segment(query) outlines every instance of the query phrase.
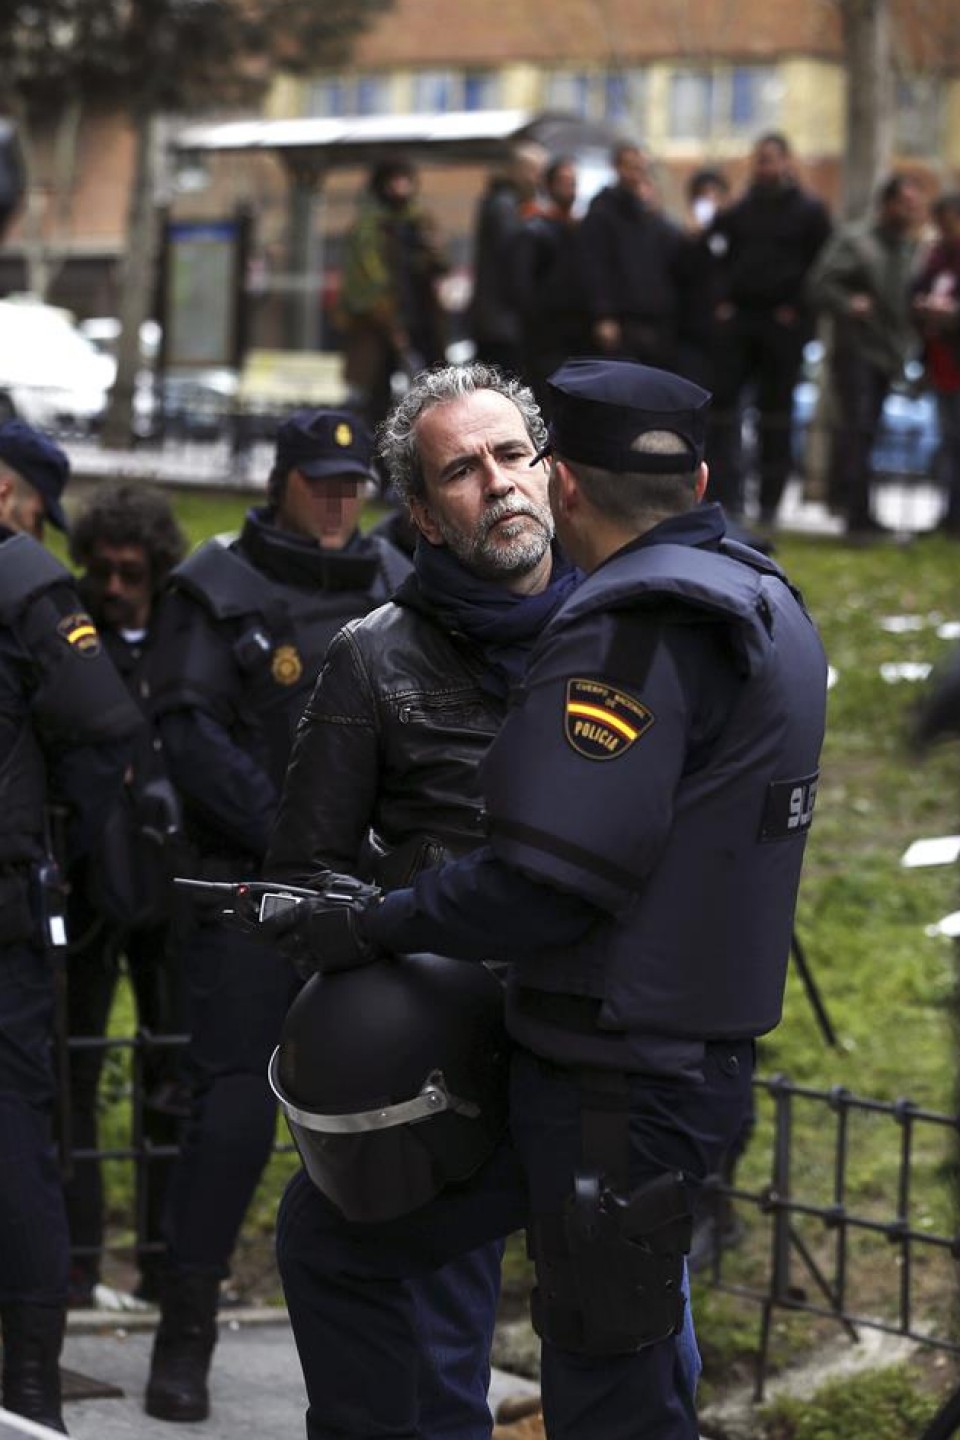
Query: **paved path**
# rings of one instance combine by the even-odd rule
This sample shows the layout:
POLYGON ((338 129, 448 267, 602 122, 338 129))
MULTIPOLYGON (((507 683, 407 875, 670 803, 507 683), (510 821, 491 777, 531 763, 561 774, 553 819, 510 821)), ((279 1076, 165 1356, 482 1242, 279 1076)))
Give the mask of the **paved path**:
MULTIPOLYGON (((181 1428, 147 1417, 142 1408, 142 1397, 153 1340, 153 1321, 145 1325, 140 1317, 126 1325, 113 1316, 84 1312, 82 1321, 72 1314, 62 1357, 64 1368, 123 1389, 123 1397, 68 1400, 63 1408, 66 1423, 73 1440, 173 1440, 190 1435, 198 1440, 303 1440, 306 1397, 292 1334, 284 1312, 238 1310, 221 1318, 220 1335, 211 1376, 212 1413, 209 1421, 181 1428)), ((505 1394, 531 1393, 537 1389, 530 1381, 495 1370, 491 1385, 491 1406, 494 1410, 505 1394)), ((0 1440, 14 1440, 14 1436, 0 1428, 0 1440)))

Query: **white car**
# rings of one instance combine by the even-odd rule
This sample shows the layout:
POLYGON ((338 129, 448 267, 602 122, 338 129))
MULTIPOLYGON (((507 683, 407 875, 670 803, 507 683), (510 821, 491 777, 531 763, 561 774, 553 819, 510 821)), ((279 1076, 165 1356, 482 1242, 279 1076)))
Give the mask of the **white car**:
POLYGON ((89 431, 102 418, 115 375, 115 361, 102 353, 77 328, 69 312, 28 297, 0 299, 0 420, 16 417, 40 429, 89 431))

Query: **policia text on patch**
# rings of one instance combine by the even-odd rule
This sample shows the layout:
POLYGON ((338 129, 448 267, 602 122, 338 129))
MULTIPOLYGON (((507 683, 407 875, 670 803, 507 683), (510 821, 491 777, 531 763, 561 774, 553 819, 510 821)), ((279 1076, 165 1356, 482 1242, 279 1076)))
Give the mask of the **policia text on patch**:
POLYGON ((592 760, 612 759, 622 754, 655 722, 650 710, 634 697, 596 680, 574 678, 567 682, 564 733, 568 742, 578 753, 592 760))

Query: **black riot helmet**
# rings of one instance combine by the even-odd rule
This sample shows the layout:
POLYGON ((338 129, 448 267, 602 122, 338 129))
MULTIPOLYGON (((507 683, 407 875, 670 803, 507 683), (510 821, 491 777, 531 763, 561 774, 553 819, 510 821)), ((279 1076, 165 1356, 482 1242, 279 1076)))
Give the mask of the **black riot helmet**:
POLYGON ((502 986, 482 964, 429 955, 412 955, 310 979, 286 1016, 280 1043, 271 1060, 269 1078, 310 1179, 349 1221, 385 1221, 420 1207, 449 1185, 467 1179, 490 1156, 507 1127, 507 1051, 502 986))

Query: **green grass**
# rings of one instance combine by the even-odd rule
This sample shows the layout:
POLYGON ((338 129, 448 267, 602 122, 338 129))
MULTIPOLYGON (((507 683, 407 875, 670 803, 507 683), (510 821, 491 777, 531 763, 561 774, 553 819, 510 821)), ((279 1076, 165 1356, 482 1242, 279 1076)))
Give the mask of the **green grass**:
POLYGON ((910 1369, 901 1365, 825 1385, 810 1399, 783 1398, 765 1407, 761 1413, 760 1440, 915 1440, 936 1410, 936 1401, 923 1391, 910 1369))
MULTIPOLYGON (((795 972, 789 980, 783 1024, 761 1043, 760 1072, 780 1072, 815 1088, 845 1087, 856 1095, 892 1101, 903 1095, 931 1111, 952 1112, 955 1106, 954 955, 951 942, 926 936, 923 927, 959 905, 954 869, 905 871, 899 857, 912 838, 960 830, 960 747, 948 745, 919 762, 904 743, 917 686, 885 684, 878 669, 886 661, 934 661, 948 656, 953 643, 937 638, 934 622, 918 632, 887 634, 880 627, 881 616, 903 614, 960 620, 960 552, 943 539, 857 550, 824 539, 784 538, 777 556, 803 590, 839 678, 831 694, 821 784, 798 912, 797 927, 840 1039, 840 1050, 825 1048, 795 972)), ((696 1303, 707 1362, 707 1393, 746 1373, 757 1343, 757 1307, 697 1285, 696 1303)), ((848 1205, 887 1220, 893 1215, 900 1130, 887 1118, 852 1119, 848 1205)), ((950 1133, 929 1127, 917 1132, 912 1219, 918 1229, 950 1234, 956 1226, 953 1147, 950 1133)), ((794 1190, 817 1203, 830 1200, 836 1118, 827 1110, 797 1102, 794 1190)), ((892 1314, 899 1274, 895 1250, 884 1241, 860 1237, 852 1243, 851 1300, 872 1313, 892 1314)), ((807 1419, 788 1408, 770 1412, 766 1440, 851 1440, 860 1433, 893 1437, 902 1432, 884 1425, 861 1431, 827 1421, 839 1403, 830 1398, 807 1419)), ((956 1289, 952 1263, 938 1251, 918 1261, 917 1315, 942 1334, 956 1289)), ((193 493, 176 497, 176 507, 193 540, 237 526, 248 500, 193 493)), ((772 1359, 779 1366, 823 1338, 847 1345, 837 1327, 783 1314, 774 1328, 772 1359)), ((751 1207, 743 1207, 749 1237, 731 1259, 730 1279, 757 1284, 767 1274, 767 1222, 751 1207)), ((737 1177, 744 1189, 758 1193, 770 1178, 771 1105, 763 1099, 756 1136, 737 1177)), ((266 1176, 246 1230, 248 1238, 269 1234, 278 1193, 293 1161, 281 1157, 266 1176)), ((799 1226, 816 1253, 827 1258, 831 1238, 819 1221, 799 1226)), ((526 1265, 519 1246, 510 1247, 511 1288, 523 1288, 526 1265)), ((879 1381, 877 1406, 899 1405, 899 1380, 879 1381)), ((114 1176, 110 1193, 119 1220, 128 1201, 128 1185, 114 1176)), ((122 1030, 132 1023, 125 995, 113 1020, 122 1030)), ((113 1106, 108 1125, 122 1125, 122 1106, 113 1106)), ((814 1288, 797 1272, 812 1299, 814 1288)))
MULTIPOLYGON (((918 762, 905 743, 920 690, 915 684, 888 685, 879 675, 882 662, 942 660, 956 643, 936 637, 936 619, 960 619, 960 553, 943 539, 853 551, 829 540, 784 539, 777 556, 804 592, 839 678, 830 693, 820 792, 807 857, 796 925, 840 1040, 836 1052, 823 1045, 795 970, 789 977, 783 1024, 760 1045, 760 1073, 781 1073, 816 1090, 842 1086, 857 1095, 891 1102, 903 1096, 934 1112, 953 1113, 956 1103, 953 943, 925 935, 925 927, 959 904, 955 869, 903 870, 899 858, 911 839, 960 830, 960 749, 950 744, 918 762), (907 614, 933 618, 921 631, 890 635, 879 626, 881 617, 907 614)), ((850 1119, 847 1207, 884 1223, 894 1218, 901 1131, 889 1118, 854 1114, 850 1119)), ((697 1284, 694 1301, 705 1354, 706 1399, 733 1377, 746 1379, 757 1345, 757 1309, 697 1284)), ((951 1130, 925 1125, 915 1132, 911 1224, 924 1233, 954 1234, 956 1226, 955 1144, 951 1130)), ((796 1101, 794 1107, 793 1196, 814 1205, 832 1201, 837 1117, 819 1103, 796 1101)), ((848 1304, 862 1314, 895 1319, 900 1270, 896 1251, 884 1238, 851 1233, 848 1304)), ((947 1254, 931 1248, 917 1252, 914 1296, 919 1326, 942 1336, 950 1330, 957 1276, 947 1254)), ((896 1436, 915 1432, 878 1423, 851 1428, 831 1397, 807 1416, 799 1402, 762 1433, 773 1440, 853 1440, 853 1436, 896 1436)), ((779 1311, 770 1341, 774 1371, 817 1344, 849 1344, 833 1323, 779 1311)), ((748 1227, 747 1240, 725 1267, 725 1279, 762 1287, 769 1265, 769 1226, 754 1206, 739 1207, 748 1227)), ((756 1135, 736 1179, 743 1188, 758 1194, 770 1180, 772 1107, 764 1096, 756 1135)), ((806 1243, 829 1269, 833 1236, 819 1220, 799 1219, 795 1225, 806 1243)), ((795 1260, 790 1280, 819 1302, 816 1286, 795 1260)), ((849 1382, 854 1396, 866 1382, 849 1382)))

